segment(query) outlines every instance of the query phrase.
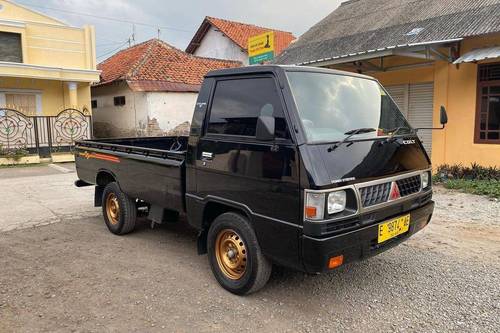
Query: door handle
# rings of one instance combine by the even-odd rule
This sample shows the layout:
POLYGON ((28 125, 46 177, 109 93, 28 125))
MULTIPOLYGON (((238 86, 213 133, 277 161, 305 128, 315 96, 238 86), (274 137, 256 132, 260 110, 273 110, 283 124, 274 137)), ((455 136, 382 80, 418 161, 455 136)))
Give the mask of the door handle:
POLYGON ((213 160, 213 153, 209 152, 202 152, 202 160, 205 161, 209 161, 213 160))

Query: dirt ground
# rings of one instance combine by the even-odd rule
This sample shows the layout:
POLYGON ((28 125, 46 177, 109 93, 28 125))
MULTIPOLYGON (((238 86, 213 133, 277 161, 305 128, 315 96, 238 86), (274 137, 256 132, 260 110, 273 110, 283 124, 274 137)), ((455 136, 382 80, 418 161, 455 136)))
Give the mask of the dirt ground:
MULTIPOLYGON (((167 225, 151 229, 145 220, 131 235, 120 237, 110 234, 94 208, 81 208, 74 217, 54 213, 58 223, 11 230, 0 233, 0 332, 208 332, 231 331, 288 332, 456 332, 500 332, 500 203, 482 197, 469 195, 438 188, 435 195, 437 206, 433 220, 428 227, 405 243, 369 260, 344 266, 327 274, 312 276, 280 268, 275 269, 268 285, 261 292, 245 297, 234 296, 218 286, 210 271, 206 256, 196 256, 196 233, 184 224, 167 225)), ((92 200, 91 192, 83 192, 81 200, 92 200)), ((60 174, 55 182, 59 183, 68 174, 60 174)))

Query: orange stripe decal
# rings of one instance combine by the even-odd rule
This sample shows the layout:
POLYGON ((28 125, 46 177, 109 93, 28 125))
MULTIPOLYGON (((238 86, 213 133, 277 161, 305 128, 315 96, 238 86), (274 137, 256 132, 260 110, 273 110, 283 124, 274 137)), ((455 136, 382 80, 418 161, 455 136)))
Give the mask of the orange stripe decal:
POLYGON ((115 163, 119 163, 121 162, 119 158, 115 156, 98 153, 80 152, 79 155, 80 156, 86 159, 96 159, 103 160, 115 163))

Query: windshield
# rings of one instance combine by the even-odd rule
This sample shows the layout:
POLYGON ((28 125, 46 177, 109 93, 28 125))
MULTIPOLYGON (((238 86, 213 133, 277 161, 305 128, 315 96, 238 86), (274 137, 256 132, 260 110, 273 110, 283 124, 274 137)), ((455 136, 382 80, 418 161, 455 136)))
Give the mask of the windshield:
POLYGON ((396 105, 377 81, 368 79, 344 75, 308 72, 288 72, 287 74, 298 111, 307 139, 308 143, 334 142, 343 140, 348 132, 360 128, 374 128, 373 132, 356 134, 352 139, 369 138, 388 136, 397 131, 396 135, 403 135, 411 133, 412 129, 396 105))

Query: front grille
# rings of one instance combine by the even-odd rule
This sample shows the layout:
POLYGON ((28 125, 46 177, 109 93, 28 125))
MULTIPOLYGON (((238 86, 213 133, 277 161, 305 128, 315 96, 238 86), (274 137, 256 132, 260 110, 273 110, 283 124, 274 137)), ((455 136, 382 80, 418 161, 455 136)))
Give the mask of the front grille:
MULTIPOLYGON (((388 182, 364 187, 358 189, 361 197, 361 202, 363 207, 368 207, 387 202, 389 198, 392 182, 388 182)), ((402 179, 396 180, 399 190, 401 197, 405 197, 412 194, 420 192, 421 186, 421 180, 420 175, 414 176, 402 179)))
POLYGON ((403 197, 416 193, 420 191, 421 183, 421 179, 419 175, 415 176, 398 180, 396 182, 398 186, 401 197, 403 197))
POLYGON ((364 187, 360 189, 361 200, 363 207, 367 207, 386 202, 388 198, 391 186, 391 182, 385 183, 364 187))

